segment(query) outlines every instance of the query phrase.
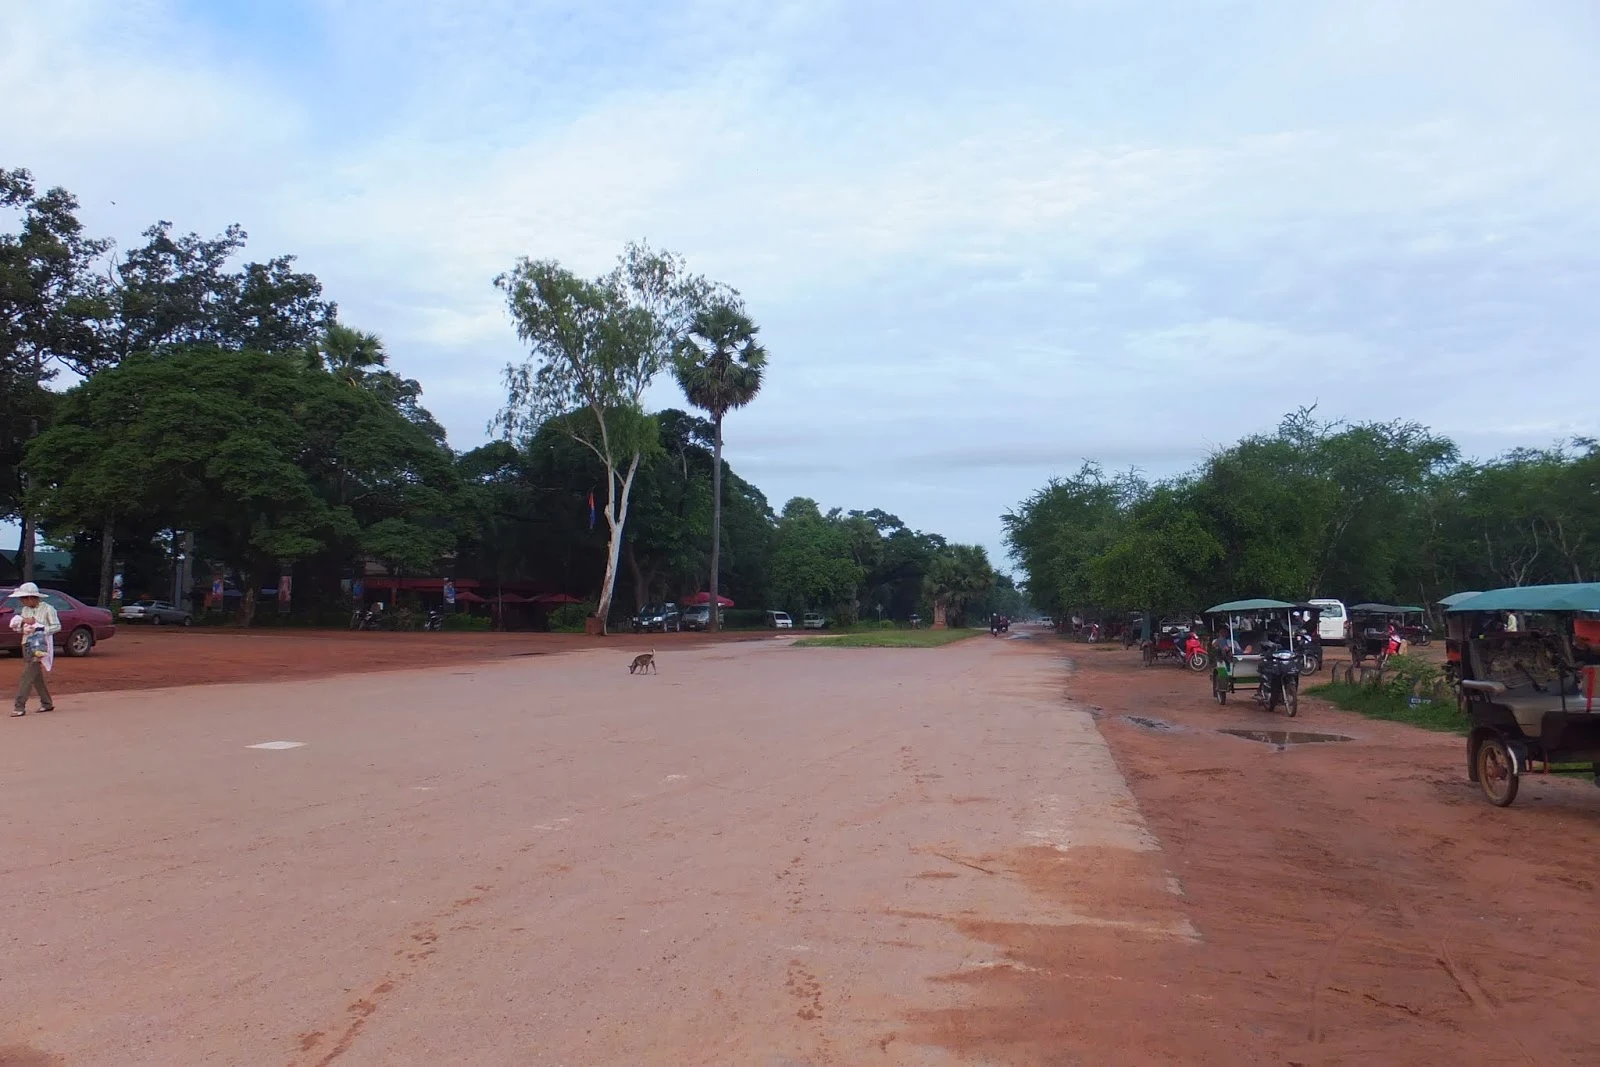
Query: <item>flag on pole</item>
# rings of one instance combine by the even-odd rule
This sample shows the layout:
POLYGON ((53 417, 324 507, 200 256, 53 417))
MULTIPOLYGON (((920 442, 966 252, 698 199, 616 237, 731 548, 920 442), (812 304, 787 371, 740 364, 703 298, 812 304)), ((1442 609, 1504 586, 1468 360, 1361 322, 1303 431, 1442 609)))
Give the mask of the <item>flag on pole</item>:
POLYGON ((596 523, 596 506, 593 492, 591 491, 588 496, 589 514, 589 526, 592 530, 596 523))

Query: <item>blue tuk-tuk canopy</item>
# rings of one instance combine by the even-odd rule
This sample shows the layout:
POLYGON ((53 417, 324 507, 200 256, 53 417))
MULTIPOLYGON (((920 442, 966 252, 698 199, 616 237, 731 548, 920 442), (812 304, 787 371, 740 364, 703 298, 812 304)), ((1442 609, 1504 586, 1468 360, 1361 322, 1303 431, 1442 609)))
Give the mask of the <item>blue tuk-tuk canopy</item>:
POLYGON ((1291 603, 1269 599, 1250 599, 1219 604, 1207 610, 1204 614, 1231 614, 1265 610, 1291 610, 1301 606, 1291 603))
POLYGON ((1600 583, 1572 583, 1562 584, 1504 588, 1485 592, 1457 602, 1449 607, 1449 612, 1495 612, 1504 611, 1553 612, 1600 612, 1600 583))
POLYGON ((1470 598, 1482 595, 1482 591, 1464 591, 1452 594, 1441 599, 1438 604, 1447 608, 1470 598))

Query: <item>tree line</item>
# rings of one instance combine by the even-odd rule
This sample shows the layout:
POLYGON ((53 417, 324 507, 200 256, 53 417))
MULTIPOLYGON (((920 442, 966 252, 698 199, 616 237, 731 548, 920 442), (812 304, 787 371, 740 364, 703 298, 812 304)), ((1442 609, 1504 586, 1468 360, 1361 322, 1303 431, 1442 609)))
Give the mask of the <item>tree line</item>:
POLYGON ((1293 600, 1314 597, 1430 605, 1453 592, 1528 584, 1595 581, 1600 574, 1600 446, 1587 438, 1544 449, 1517 449, 1485 462, 1464 458, 1454 442, 1410 421, 1347 423, 1320 420, 1310 408, 1286 416, 1273 432, 1246 437, 1178 477, 1150 482, 1136 472, 1108 473, 1095 463, 1049 483, 1003 516, 1006 542, 1019 564, 1031 602, 1051 612, 1193 612, 1225 600, 1259 596, 1293 600))
POLYGON ((950 544, 880 511, 823 512, 811 499, 790 500, 780 514, 721 458, 724 421, 757 398, 768 354, 737 290, 691 273, 681 256, 630 244, 606 274, 586 279, 552 260, 523 259, 496 280, 528 358, 505 370, 506 402, 490 421, 498 440, 458 453, 422 402, 422 385, 393 371, 382 339, 344 323, 319 281, 287 255, 251 260, 241 226, 208 238, 158 221, 126 252, 86 234, 70 192, 39 189, 28 171, 0 169, 0 211, 15 224, 0 226, 0 517, 23 524, 14 577, 32 578, 34 533, 73 552, 72 586, 109 603, 114 561, 124 564, 129 588, 165 593, 179 531, 195 556, 241 589, 238 617, 254 619, 256 590, 292 576, 295 614, 329 620, 349 609, 347 583, 374 562, 390 575, 465 577, 569 594, 605 619, 691 591, 721 592, 747 607, 822 611, 839 620, 948 615, 953 621, 1019 595, 976 546, 950 544), (643 393, 663 373, 677 378, 689 410, 645 411, 643 393))

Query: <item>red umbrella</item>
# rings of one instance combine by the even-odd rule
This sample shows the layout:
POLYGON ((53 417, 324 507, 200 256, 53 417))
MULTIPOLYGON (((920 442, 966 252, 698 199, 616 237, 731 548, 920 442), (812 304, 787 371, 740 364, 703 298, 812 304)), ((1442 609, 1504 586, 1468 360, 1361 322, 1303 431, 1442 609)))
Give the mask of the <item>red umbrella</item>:
POLYGON ((457 602, 466 603, 485 603, 487 599, 469 590, 457 590, 455 598, 457 602))
MULTIPOLYGON (((683 602, 687 605, 694 606, 705 605, 709 603, 710 596, 708 591, 702 591, 691 596, 683 602)), ((718 595, 718 606, 724 608, 733 607, 734 603, 731 599, 718 595)))
POLYGON ((582 600, 563 594, 556 593, 552 594, 543 594, 530 598, 532 602, 544 604, 581 604, 582 600))

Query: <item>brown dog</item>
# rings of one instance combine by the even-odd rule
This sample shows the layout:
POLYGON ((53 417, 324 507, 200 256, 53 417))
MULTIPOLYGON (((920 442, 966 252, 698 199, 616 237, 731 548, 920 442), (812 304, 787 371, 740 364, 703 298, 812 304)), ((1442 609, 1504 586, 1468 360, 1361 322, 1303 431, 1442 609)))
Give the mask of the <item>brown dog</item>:
POLYGON ((635 657, 629 667, 630 674, 638 673, 658 673, 654 658, 655 652, 653 648, 650 652, 641 654, 635 657))

